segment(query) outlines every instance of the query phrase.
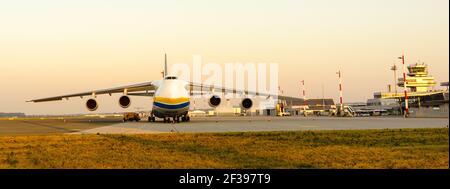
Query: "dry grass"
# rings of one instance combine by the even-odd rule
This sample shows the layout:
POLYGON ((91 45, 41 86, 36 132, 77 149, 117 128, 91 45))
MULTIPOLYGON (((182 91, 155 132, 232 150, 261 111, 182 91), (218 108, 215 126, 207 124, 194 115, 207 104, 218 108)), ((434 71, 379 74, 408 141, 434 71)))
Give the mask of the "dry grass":
POLYGON ((262 132, 254 133, 204 134, 170 134, 136 135, 58 135, 36 136, 6 136, 0 137, 0 168, 440 168, 449 169, 449 136, 447 127, 442 129, 405 129, 383 130, 339 131, 262 132))

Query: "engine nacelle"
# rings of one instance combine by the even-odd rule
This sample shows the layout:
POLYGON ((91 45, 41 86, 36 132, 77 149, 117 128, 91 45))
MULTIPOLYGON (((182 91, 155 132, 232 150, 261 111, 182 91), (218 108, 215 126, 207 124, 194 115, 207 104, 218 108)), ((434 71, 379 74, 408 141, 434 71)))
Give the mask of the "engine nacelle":
POLYGON ((125 96, 121 96, 119 99, 119 105, 123 108, 128 108, 131 104, 131 100, 128 96, 124 95, 125 96))
POLYGON ((94 99, 90 99, 86 101, 86 106, 89 111, 93 111, 97 110, 98 106, 98 104, 96 100, 94 99))
POLYGON ((240 106, 241 108, 246 110, 251 108, 253 105, 253 101, 249 98, 244 98, 241 102, 240 106))
POLYGON ((219 96, 215 95, 214 95, 210 97, 208 101, 208 102, 211 107, 215 107, 219 106, 221 102, 221 98, 219 96))

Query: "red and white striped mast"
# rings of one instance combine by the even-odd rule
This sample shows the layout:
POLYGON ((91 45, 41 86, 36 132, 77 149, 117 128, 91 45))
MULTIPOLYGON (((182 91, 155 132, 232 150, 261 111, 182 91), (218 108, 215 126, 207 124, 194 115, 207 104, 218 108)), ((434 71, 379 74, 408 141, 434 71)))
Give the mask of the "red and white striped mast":
POLYGON ((306 109, 307 102, 306 101, 305 85, 305 84, 304 80, 301 81, 302 85, 302 89, 303 101, 304 108, 306 109))
POLYGON ((339 82, 339 86, 340 102, 340 111, 342 114, 343 110, 343 98, 342 85, 341 72, 340 70, 336 73, 338 74, 339 82))
POLYGON ((409 113, 408 103, 407 86, 406 76, 406 72, 404 56, 403 53, 401 57, 398 58, 402 60, 403 70, 403 82, 404 80, 403 86, 404 90, 405 106, 405 112, 404 116, 407 117, 408 117, 409 113))

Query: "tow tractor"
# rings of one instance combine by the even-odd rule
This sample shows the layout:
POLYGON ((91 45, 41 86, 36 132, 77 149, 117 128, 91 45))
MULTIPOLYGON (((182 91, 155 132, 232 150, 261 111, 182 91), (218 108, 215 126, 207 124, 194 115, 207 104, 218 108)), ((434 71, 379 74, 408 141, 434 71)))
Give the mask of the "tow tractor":
POLYGON ((124 122, 131 121, 136 121, 136 122, 140 121, 140 117, 138 113, 130 112, 126 112, 128 113, 124 113, 123 120, 124 122))

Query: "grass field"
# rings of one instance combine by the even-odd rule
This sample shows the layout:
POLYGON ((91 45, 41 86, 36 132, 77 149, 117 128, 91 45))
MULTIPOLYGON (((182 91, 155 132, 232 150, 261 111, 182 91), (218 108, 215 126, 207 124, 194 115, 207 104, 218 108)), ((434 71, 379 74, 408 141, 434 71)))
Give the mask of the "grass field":
POLYGON ((130 135, 54 135, 32 136, 0 136, 0 168, 438 168, 449 169, 449 132, 448 128, 436 129, 361 130, 343 131, 310 131, 288 132, 225 133, 217 134, 174 134, 130 135))

